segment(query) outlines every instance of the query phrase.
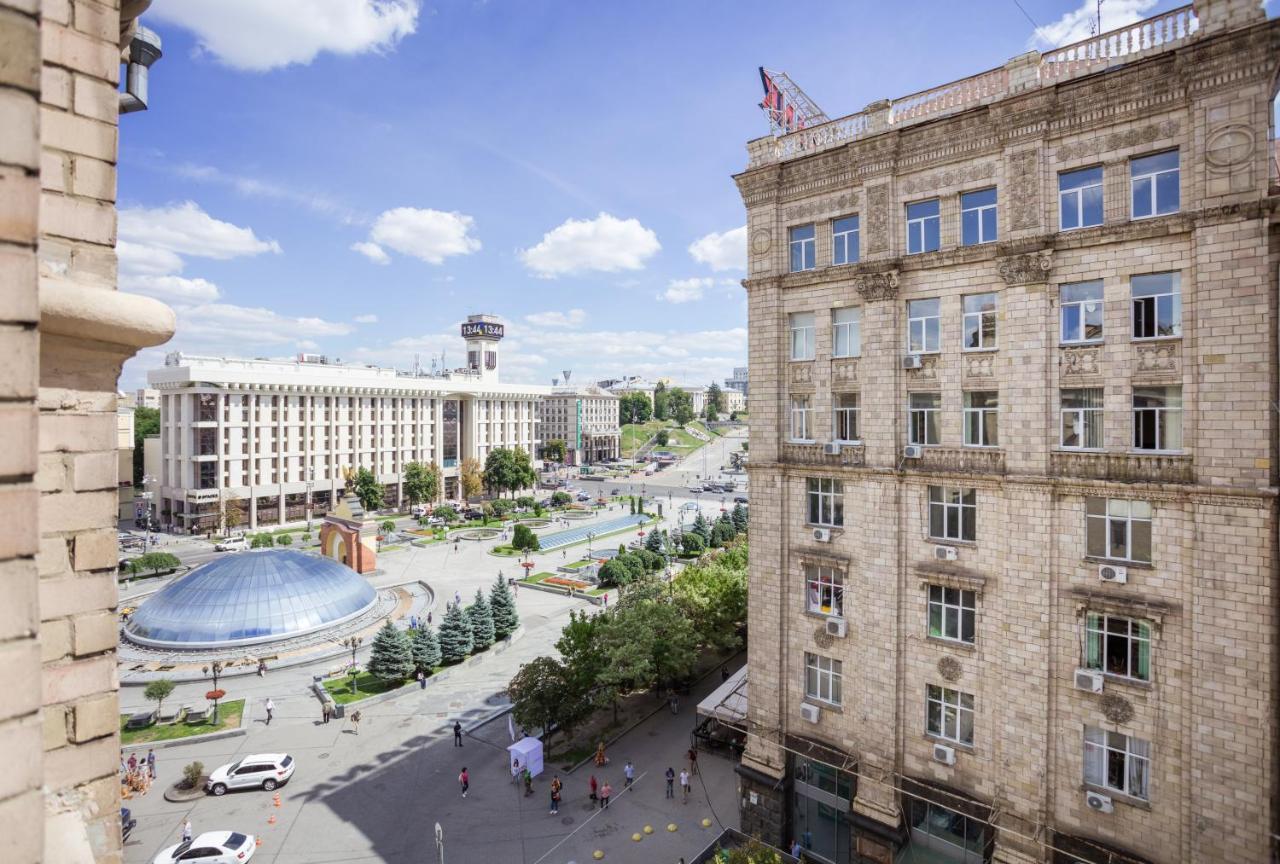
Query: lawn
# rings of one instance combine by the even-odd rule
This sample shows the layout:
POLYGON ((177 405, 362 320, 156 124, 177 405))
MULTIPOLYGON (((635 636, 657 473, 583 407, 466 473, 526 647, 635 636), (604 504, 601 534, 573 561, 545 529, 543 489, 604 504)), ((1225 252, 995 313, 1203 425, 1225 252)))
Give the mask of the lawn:
POLYGON ((581 569, 593 563, 593 561, 585 559, 583 559, 564 565, 564 568, 574 570, 581 569))
POLYGON ((369 696, 394 690, 404 686, 414 679, 407 679, 399 682, 383 680, 374 676, 367 672, 362 672, 357 675, 356 681, 358 688, 358 692, 351 692, 351 678, 349 674, 327 680, 322 684, 337 704, 347 704, 369 696))
POLYGON ((665 449, 671 450, 679 455, 684 455, 693 451, 700 447, 705 443, 691 435, 683 429, 674 428, 670 430, 670 436, 669 443, 665 449))
POLYGON ((207 720, 197 723, 156 724, 142 729, 125 730, 129 715, 120 715, 121 745, 138 744, 170 740, 240 727, 245 704, 244 698, 238 700, 224 701, 219 704, 219 722, 215 727, 207 720))
POLYGON ((499 545, 491 548, 490 553, 498 556, 509 557, 520 557, 524 554, 522 550, 518 550, 509 545, 499 545))
POLYGON ((660 429, 666 427, 666 421, 651 420, 641 424, 624 424, 621 428, 621 455, 625 458, 629 458, 660 429))

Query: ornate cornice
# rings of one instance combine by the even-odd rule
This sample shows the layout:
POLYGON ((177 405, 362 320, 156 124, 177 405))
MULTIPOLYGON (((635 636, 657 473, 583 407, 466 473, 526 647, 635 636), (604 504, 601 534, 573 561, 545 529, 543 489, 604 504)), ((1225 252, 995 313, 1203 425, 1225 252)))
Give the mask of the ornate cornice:
POLYGON ((857 291, 864 301, 871 302, 882 300, 893 300, 897 298, 899 284, 898 273, 896 269, 880 272, 862 273, 854 277, 854 286, 857 291))
POLYGON ((1007 285, 1012 286, 1048 282, 1052 265, 1052 249, 1042 249, 1034 252, 1007 256, 997 260, 997 270, 1007 285))

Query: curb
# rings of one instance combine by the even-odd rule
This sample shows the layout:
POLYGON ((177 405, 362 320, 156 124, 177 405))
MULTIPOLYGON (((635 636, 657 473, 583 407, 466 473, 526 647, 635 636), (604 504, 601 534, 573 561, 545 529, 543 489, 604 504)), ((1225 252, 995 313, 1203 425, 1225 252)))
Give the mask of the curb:
POLYGON ((567 596, 571 599, 579 599, 588 601, 596 605, 603 605, 603 596, 594 596, 583 593, 570 593, 572 589, 564 588, 557 586, 545 586, 540 583, 536 583, 519 581, 522 589, 530 589, 555 594, 561 596, 567 596))
POLYGON ((245 706, 241 716, 241 725, 235 729, 224 730, 165 741, 145 742, 120 746, 123 753, 150 749, 166 749, 175 747, 239 737, 247 735, 251 716, 252 702, 246 697, 245 706))

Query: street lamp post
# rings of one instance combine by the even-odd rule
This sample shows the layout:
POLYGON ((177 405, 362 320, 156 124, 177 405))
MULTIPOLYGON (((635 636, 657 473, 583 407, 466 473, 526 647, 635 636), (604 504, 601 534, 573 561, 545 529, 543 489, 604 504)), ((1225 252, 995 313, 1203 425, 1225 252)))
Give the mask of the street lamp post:
POLYGON ((307 532, 310 533, 312 527, 313 509, 312 497, 314 482, 314 467, 308 467, 308 478, 306 484, 306 508, 307 532))
MULTIPOLYGON (((213 681, 213 688, 211 692, 216 693, 220 692, 218 686, 218 679, 224 668, 222 662, 215 660, 209 665, 202 667, 203 674, 207 676, 211 674, 213 681)), ((213 700, 214 706, 213 710, 212 725, 216 727, 219 721, 219 699, 215 697, 213 700)))
POLYGON ((587 556, 589 560, 591 557, 591 548, 592 542, 594 538, 594 532, 588 531, 588 547, 587 556))
POLYGON ((356 654, 357 650, 363 641, 363 637, 357 636, 352 636, 342 640, 341 644, 351 650, 352 658, 351 670, 352 678, 352 692, 357 694, 358 690, 356 660, 356 654))

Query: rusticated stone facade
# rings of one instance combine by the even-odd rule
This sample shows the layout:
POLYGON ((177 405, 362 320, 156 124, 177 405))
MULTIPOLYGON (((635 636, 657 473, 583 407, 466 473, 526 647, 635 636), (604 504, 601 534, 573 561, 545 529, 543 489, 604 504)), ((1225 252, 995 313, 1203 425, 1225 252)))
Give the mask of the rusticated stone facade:
POLYGON ((116 383, 122 363, 141 347, 163 343, 173 331, 173 313, 156 301, 121 294, 116 290, 115 185, 121 47, 132 37, 131 21, 148 4, 132 1, 124 22, 114 0, 0 0, 0 354, 4 359, 0 380, 0 641, 0 752, 6 767, 0 790, 0 860, 10 863, 120 861, 115 584, 118 457, 116 446, 116 383))
POLYGON ((1280 52, 1280 29, 1247 0, 1202 0, 1161 20, 1177 36, 1115 64, 1081 68, 1070 51, 1020 57, 980 78, 993 88, 927 122, 893 122, 896 103, 874 103, 862 119, 750 143, 751 167, 736 178, 747 209, 752 503, 748 740, 741 781, 742 825, 783 846, 799 838, 820 861, 889 861, 915 843, 953 860, 1214 862, 1271 861, 1277 825, 1277 410, 1277 200, 1268 141, 1280 52), (1099 224, 1063 224, 1063 173, 1101 168, 1099 224), (908 203, 938 200, 938 248, 909 255, 908 203), (965 237, 965 193, 995 189, 996 236, 965 237), (1160 330, 1149 332, 1143 275, 1176 286, 1160 330), (833 220, 858 216, 855 263, 833 264, 833 220), (791 228, 815 226, 814 268, 792 271, 791 228), (1160 195, 1143 184, 1145 157, 1175 153, 1160 195), (983 304, 965 298, 993 294, 980 344, 964 344, 983 304), (1152 393, 1181 415, 1160 414, 1160 439, 1150 437, 1152 393), (794 743, 802 737, 838 754, 819 758, 794 743), (1068 310, 1079 282, 1098 294, 1068 310), (950 842, 965 828, 973 859, 950 842), (1140 194, 1155 194, 1157 215, 1146 216, 1140 194), (993 396, 992 422, 975 412, 993 396), (1077 312, 1096 326, 1072 330, 1077 312))

